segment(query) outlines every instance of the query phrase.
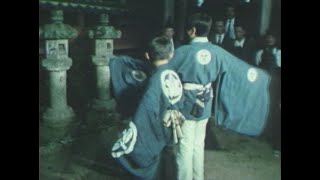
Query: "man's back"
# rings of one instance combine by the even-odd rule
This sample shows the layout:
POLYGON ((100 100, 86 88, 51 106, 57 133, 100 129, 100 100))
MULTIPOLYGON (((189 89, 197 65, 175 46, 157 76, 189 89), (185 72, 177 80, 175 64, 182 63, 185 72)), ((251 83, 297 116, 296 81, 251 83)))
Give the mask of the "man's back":
MULTIPOLYGON (((216 52, 224 51, 223 49, 209 42, 204 38, 207 42, 193 42, 190 44, 182 46, 176 50, 175 54, 173 58, 169 63, 176 71, 179 75, 181 80, 183 83, 196 84, 204 86, 208 86, 207 89, 210 89, 211 93, 212 93, 211 85, 208 83, 214 82, 217 78, 220 72, 221 62, 224 58, 217 58, 216 52)), ((209 98, 205 106, 202 116, 196 117, 190 114, 192 110, 197 94, 200 92, 196 90, 195 91, 191 91, 184 91, 186 102, 184 108, 182 112, 186 118, 201 120, 201 119, 208 118, 211 114, 211 110, 212 98, 209 98)))
MULTIPOLYGON (((217 86, 214 93, 215 97, 215 106, 214 108, 216 120, 219 125, 224 125, 238 132, 246 134, 255 135, 261 133, 268 110, 268 90, 269 78, 266 73, 251 66, 222 48, 209 42, 198 42, 183 46, 176 50, 175 55, 169 63, 178 73, 183 84, 190 83, 200 84, 204 86, 211 82, 217 81, 217 86)), ((200 120, 211 116, 212 99, 211 97, 204 108, 204 114, 200 117, 196 117, 191 114, 194 103, 197 96, 197 91, 184 91, 185 99, 184 108, 182 112, 186 119, 200 120)))
POLYGON ((220 48, 220 47, 209 42, 204 43, 195 43, 182 46, 176 50, 175 54, 173 58, 169 64, 174 67, 179 75, 180 75, 181 81, 186 82, 191 82, 205 85, 206 84, 215 80, 219 72, 219 68, 220 60, 215 61, 214 50, 220 48))

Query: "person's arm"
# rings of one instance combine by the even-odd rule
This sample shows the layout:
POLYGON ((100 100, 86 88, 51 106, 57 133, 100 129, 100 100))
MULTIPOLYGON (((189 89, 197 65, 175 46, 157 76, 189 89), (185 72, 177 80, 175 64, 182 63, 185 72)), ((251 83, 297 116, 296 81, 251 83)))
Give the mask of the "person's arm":
POLYGON ((250 41, 248 48, 249 48, 248 53, 249 53, 248 55, 250 64, 253 64, 251 65, 255 64, 255 57, 257 49, 256 46, 257 48, 256 42, 252 37, 249 42, 248 40, 249 43, 250 41))
POLYGON ((281 68, 281 50, 279 49, 276 54, 276 62, 277 66, 281 68))
POLYGON ((255 65, 258 66, 259 66, 262 60, 261 61, 261 57, 263 50, 258 50, 255 57, 255 65))

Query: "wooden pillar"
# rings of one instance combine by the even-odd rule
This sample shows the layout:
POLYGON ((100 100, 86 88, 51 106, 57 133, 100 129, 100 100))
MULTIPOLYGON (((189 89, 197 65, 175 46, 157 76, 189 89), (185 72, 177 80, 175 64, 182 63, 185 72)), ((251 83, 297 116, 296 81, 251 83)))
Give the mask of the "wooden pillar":
POLYGON ((272 0, 262 0, 261 3, 261 9, 260 22, 260 26, 259 30, 260 34, 261 35, 265 34, 269 27, 270 23, 272 7, 272 0))
POLYGON ((181 41, 184 39, 185 29, 185 25, 187 17, 187 10, 188 0, 177 0, 175 5, 176 9, 176 14, 175 18, 176 26, 176 35, 177 39, 181 41))

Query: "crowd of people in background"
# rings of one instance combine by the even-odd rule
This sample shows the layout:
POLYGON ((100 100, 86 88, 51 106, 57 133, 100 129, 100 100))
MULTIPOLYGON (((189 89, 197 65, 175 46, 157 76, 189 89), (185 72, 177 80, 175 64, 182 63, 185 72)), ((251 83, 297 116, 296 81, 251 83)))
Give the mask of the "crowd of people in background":
MULTIPOLYGON (((281 47, 278 41, 279 35, 277 32, 271 29, 267 30, 265 34, 259 36, 258 29, 258 21, 255 12, 256 9, 252 8, 248 3, 224 3, 216 1, 204 1, 201 3, 195 4, 190 13, 199 12, 203 12, 208 14, 212 17, 213 21, 210 33, 209 32, 208 38, 211 43, 218 45, 239 58, 250 64, 269 71, 272 69, 281 69, 281 47)), ((183 44, 173 37, 175 32, 171 18, 164 28, 163 35, 169 34, 168 37, 176 44, 176 48, 183 44)))

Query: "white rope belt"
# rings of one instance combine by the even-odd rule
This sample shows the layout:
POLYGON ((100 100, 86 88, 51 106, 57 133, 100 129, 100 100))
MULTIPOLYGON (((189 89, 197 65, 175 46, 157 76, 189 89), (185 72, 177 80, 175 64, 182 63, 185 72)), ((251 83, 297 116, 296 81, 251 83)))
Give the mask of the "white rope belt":
MULTIPOLYGON (((211 88, 212 83, 211 82, 206 85, 204 87, 202 84, 188 83, 184 83, 183 85, 183 89, 186 90, 196 90, 200 91, 196 94, 201 94, 207 89, 211 88)), ((213 93, 211 90, 210 97, 213 97, 213 93)), ((203 103, 198 102, 201 104, 203 103)))
POLYGON ((185 83, 183 84, 183 88, 186 90, 195 90, 204 91, 206 89, 210 88, 212 83, 211 82, 209 83, 208 84, 204 86, 201 84, 189 83, 185 83))

